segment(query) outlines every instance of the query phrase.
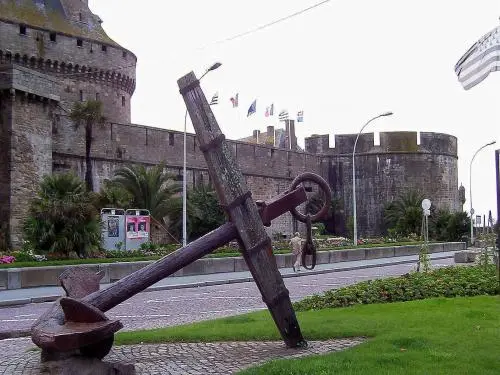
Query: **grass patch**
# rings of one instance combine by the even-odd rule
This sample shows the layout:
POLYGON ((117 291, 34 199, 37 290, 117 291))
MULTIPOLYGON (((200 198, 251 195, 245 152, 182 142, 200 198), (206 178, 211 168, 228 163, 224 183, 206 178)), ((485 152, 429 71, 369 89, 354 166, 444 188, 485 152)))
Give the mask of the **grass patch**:
MULTIPOLYGON (((480 296, 461 298, 441 298, 389 304, 358 305, 353 307, 299 312, 297 314, 304 336, 309 340, 320 340, 338 337, 369 336, 367 343, 343 352, 292 360, 273 361, 263 366, 242 372, 246 375, 263 374, 297 375, 302 374, 370 374, 398 375, 403 374, 461 374, 496 375, 500 366, 500 358, 496 347, 500 341, 500 302, 498 296, 480 296)), ((259 340, 280 340, 279 334, 268 312, 267 310, 239 316, 162 329, 119 333, 114 343, 121 344, 172 342, 195 342, 259 340)))

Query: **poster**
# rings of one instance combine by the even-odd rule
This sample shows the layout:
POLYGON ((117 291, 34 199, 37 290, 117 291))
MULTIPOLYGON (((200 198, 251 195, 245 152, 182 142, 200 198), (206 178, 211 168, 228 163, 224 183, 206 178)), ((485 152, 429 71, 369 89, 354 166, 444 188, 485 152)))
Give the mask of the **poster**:
POLYGON ((108 216, 107 226, 108 236, 109 237, 119 237, 119 217, 117 216, 108 216))
POLYGON ((141 216, 139 217, 138 218, 138 238, 149 238, 149 232, 150 220, 149 216, 141 216))
POLYGON ((127 229, 127 238, 131 239, 136 238, 138 238, 139 235, 137 229, 137 218, 135 217, 127 217, 126 227, 127 229))

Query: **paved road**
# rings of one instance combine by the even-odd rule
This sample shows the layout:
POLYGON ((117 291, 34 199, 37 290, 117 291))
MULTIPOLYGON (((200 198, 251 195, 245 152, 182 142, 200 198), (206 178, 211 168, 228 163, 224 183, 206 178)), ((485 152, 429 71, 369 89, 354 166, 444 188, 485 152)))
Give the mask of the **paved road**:
MULTIPOLYGON (((120 319, 124 325, 124 330, 134 330, 144 328, 164 327, 244 313, 266 308, 254 283, 247 282, 235 284, 227 284, 194 288, 157 291, 141 293, 133 297, 124 303, 107 312, 107 317, 120 319)), ((415 268, 415 264, 401 264, 380 267, 297 277, 284 279, 292 301, 297 301, 309 295, 322 293, 327 290, 354 283, 359 281, 403 274, 415 268)), ((28 329, 37 318, 50 307, 52 303, 40 303, 0 308, 0 331, 28 329)), ((0 340, 0 351, 3 356, 27 349, 32 346, 30 339, 11 339, 9 340, 0 340)), ((441 266, 454 264, 453 259, 442 259, 433 261, 433 266, 441 266)))

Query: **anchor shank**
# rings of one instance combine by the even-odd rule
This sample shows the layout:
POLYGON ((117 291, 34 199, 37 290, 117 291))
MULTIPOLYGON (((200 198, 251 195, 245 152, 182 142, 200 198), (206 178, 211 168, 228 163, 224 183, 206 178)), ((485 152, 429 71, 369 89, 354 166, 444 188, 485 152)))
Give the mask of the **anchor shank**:
POLYGON ((178 85, 194 127, 199 146, 204 155, 210 176, 220 201, 238 232, 238 240, 242 254, 252 275, 287 346, 294 347, 307 345, 303 337, 292 305, 272 251, 271 241, 265 229, 256 204, 252 199, 244 177, 239 167, 232 147, 228 145, 195 75, 191 72, 178 80, 178 85))

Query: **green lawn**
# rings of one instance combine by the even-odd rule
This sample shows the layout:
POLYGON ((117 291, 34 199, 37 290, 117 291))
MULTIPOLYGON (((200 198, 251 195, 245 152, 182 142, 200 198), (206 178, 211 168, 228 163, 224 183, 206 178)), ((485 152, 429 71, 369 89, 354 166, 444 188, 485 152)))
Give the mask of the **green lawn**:
MULTIPOLYGON (((500 370, 500 302, 498 295, 448 299, 444 298, 389 304, 360 305, 352 307, 301 312, 297 314, 304 335, 308 341, 338 337, 369 336, 367 342, 355 348, 343 352, 294 360, 283 360, 272 362, 259 368, 249 369, 241 374, 284 374, 288 375, 309 374, 454 374, 498 375, 500 370)), ((239 340, 280 340, 279 335, 267 311, 259 312, 199 323, 162 329, 118 333, 115 344, 122 344, 183 341, 187 342, 239 340)))

